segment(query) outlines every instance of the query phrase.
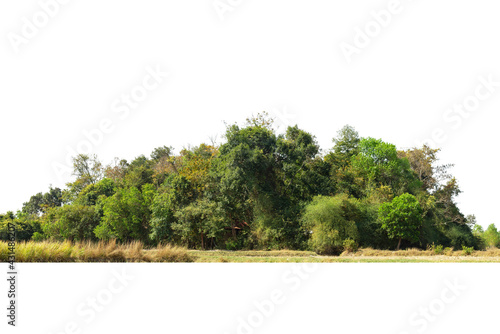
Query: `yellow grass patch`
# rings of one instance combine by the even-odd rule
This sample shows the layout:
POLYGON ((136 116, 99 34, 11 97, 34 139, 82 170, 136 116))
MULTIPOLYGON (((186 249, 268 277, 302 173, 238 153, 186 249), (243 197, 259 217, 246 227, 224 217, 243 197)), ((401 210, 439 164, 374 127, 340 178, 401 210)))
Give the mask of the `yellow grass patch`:
MULTIPOLYGON (((187 248, 167 245, 160 245, 151 249, 144 249, 144 245, 139 241, 123 244, 119 244, 113 240, 108 242, 84 242, 72 243, 68 241, 62 242, 52 242, 48 241, 38 242, 33 241, 16 243, 15 247, 16 257, 16 262, 189 262, 193 261, 192 257, 188 255, 187 248)), ((6 242, 0 242, 0 260, 5 263, 8 259, 9 252, 6 242)))

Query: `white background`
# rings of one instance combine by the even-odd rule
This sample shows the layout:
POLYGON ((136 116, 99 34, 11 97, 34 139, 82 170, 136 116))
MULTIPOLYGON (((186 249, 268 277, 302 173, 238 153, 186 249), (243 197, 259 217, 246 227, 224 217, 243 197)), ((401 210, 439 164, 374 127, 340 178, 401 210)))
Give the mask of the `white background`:
POLYGON ((82 132, 95 130, 104 118, 114 121, 114 129, 91 149, 107 164, 115 157, 131 160, 142 153, 148 156, 155 147, 172 144, 178 153, 184 146, 210 142, 210 137, 224 133, 224 121, 242 123, 246 117, 265 110, 285 115, 280 131, 288 124, 296 124, 315 135, 324 151, 332 147, 331 140, 343 125, 351 124, 364 136, 378 137, 405 149, 427 140, 436 128, 441 128, 447 139, 441 143, 443 163, 455 163, 454 173, 463 192, 458 201, 464 214, 476 214, 479 224, 485 226, 498 221, 494 191, 498 188, 496 147, 500 88, 455 128, 443 119, 446 110, 472 94, 479 83, 478 77, 491 75, 500 81, 499 6, 495 1, 461 1, 401 0, 399 13, 348 63, 341 50, 341 42, 353 44, 357 28, 363 29, 374 20, 370 13, 388 9, 390 1, 223 0, 236 4, 220 18, 212 0, 192 1, 70 0, 26 43, 14 48, 8 37, 22 34, 25 18, 31 21, 42 9, 36 0, 2 1, 0 5, 0 94, 1 125, 0 138, 2 158, 0 181, 2 188, 0 211, 17 210, 35 193, 47 191, 50 184, 61 187, 72 178, 68 173, 59 178, 52 165, 62 163, 86 138, 82 132), (169 70, 170 76, 122 121, 112 109, 113 102, 142 82, 148 66, 169 70))
MULTIPOLYGON (((112 119, 115 128, 91 149, 107 164, 115 157, 130 159, 164 145, 173 145, 177 152, 184 146, 196 145, 224 132, 224 122, 241 122, 251 114, 266 110, 280 116, 279 129, 294 123, 316 135, 323 149, 328 149, 337 130, 346 124, 354 125, 361 135, 381 138, 402 148, 411 147, 431 136, 433 129, 442 128, 448 139, 441 143, 443 163, 456 163, 453 172, 464 192, 459 199, 463 213, 476 215, 483 226, 499 221, 496 212, 498 120, 499 91, 483 102, 456 130, 443 120, 444 111, 474 93, 479 76, 500 78, 499 9, 495 1, 401 1, 401 12, 348 63, 341 50, 341 42, 352 44, 357 31, 373 20, 369 12, 387 9, 389 1, 331 1, 255 0, 233 1, 232 10, 220 18, 211 0, 201 1, 73 1, 61 6, 50 22, 16 52, 8 36, 22 33, 25 17, 29 20, 42 9, 37 1, 3 1, 0 5, 0 103, 1 117, 0 212, 19 209, 31 195, 48 189, 49 184, 61 187, 72 178, 56 176, 53 163, 64 163, 69 150, 86 140, 83 131, 95 130, 104 118, 112 119), (141 83, 148 67, 160 67, 171 75, 122 121, 112 109, 112 102, 141 83)), ((81 324, 82 333, 136 333, 140 332, 211 333, 237 333, 238 317, 247 317, 253 310, 252 302, 266 299, 274 288, 287 292, 287 299, 254 333, 333 333, 339 330, 346 333, 416 333, 407 318, 441 294, 445 279, 458 279, 469 288, 431 324, 425 333, 479 332, 498 327, 494 303, 499 297, 496 287, 497 265, 367 265, 324 264, 293 293, 281 278, 291 265, 183 264, 127 264, 126 268, 136 277, 90 324, 81 324)), ((107 286, 113 269, 123 265, 73 264, 21 264, 19 282, 19 326, 15 332, 2 323, 2 333, 61 333, 68 322, 83 323, 74 308, 107 286)), ((0 291, 8 290, 3 280, 0 291)))
MULTIPOLYGON (((498 310, 496 306, 500 293, 497 288, 498 264, 320 264, 306 277, 300 280, 290 271, 295 264, 130 264, 21 264, 19 283, 19 312, 18 327, 14 330, 1 323, 2 333, 30 333, 53 334, 63 333, 68 323, 75 322, 82 333, 238 333, 239 318, 246 319, 257 309, 253 303, 269 299, 273 290, 280 290, 285 298, 253 333, 405 333, 470 333, 489 332, 498 326, 498 310), (121 292, 113 295, 109 304, 88 324, 86 316, 80 316, 77 311, 78 306, 89 298, 96 298, 102 289, 107 289, 113 271, 122 272, 123 268, 133 278, 121 292), (410 323, 411 316, 421 308, 429 308, 447 287, 445 281, 456 282, 463 287, 454 301, 449 303, 422 332, 410 323)), ((454 297, 452 293, 445 293, 446 298, 454 297)), ((0 288, 6 292, 3 281, 0 288)))

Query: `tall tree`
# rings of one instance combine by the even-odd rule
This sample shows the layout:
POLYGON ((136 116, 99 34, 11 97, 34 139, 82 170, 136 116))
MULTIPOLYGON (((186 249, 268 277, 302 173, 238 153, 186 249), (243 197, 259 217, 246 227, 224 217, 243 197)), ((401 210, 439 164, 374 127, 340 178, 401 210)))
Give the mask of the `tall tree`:
POLYGON ((97 155, 92 155, 80 154, 73 158, 73 175, 76 176, 76 180, 72 183, 68 183, 69 188, 72 195, 72 199, 77 196, 77 194, 87 186, 91 184, 95 184, 103 178, 104 174, 104 168, 101 162, 98 160, 97 155))
POLYGON ((124 241, 139 240, 148 242, 149 223, 151 216, 150 206, 154 197, 155 192, 154 187, 150 184, 144 184, 140 190, 135 187, 117 189, 116 193, 105 200, 103 209, 104 215, 100 224, 95 229, 95 235, 100 239, 110 239, 115 238, 124 241))
POLYGON ((490 224, 484 232, 483 235, 484 241, 485 239, 486 246, 491 247, 498 247, 500 244, 500 235, 495 225, 494 224, 490 224))
POLYGON ((423 190, 435 191, 441 181, 451 178, 451 176, 447 171, 454 165, 450 164, 436 165, 436 162, 439 160, 437 156, 441 149, 433 149, 426 145, 423 145, 422 148, 414 148, 403 151, 398 151, 398 156, 401 158, 407 158, 412 169, 422 183, 423 190))
POLYGON ((391 239, 398 239, 397 250, 399 250, 402 240, 418 241, 419 231, 422 225, 422 211, 419 201, 412 195, 407 193, 394 198, 391 202, 383 203, 379 209, 379 219, 382 223, 382 227, 388 234, 391 239))
POLYGON ((359 146, 360 138, 358 133, 351 125, 346 125, 337 132, 337 137, 333 138, 334 146, 330 152, 325 157, 324 162, 330 165, 331 182, 337 193, 346 193, 360 199, 364 195, 358 174, 352 166, 352 160, 359 152, 359 146))
POLYGON ((31 196, 30 200, 24 203, 22 208, 22 212, 29 215, 36 215, 38 216, 47 210, 48 208, 61 206, 63 203, 63 191, 59 188, 52 188, 52 185, 47 193, 39 193, 35 195, 31 196))
POLYGON ((420 187, 420 183, 411 169, 408 160, 399 158, 397 152, 395 145, 384 142, 380 139, 368 138, 364 138, 360 140, 359 149, 359 153, 353 157, 353 165, 360 175, 365 181, 365 188, 376 188, 383 185, 390 187, 395 195, 399 195, 408 192, 414 192, 420 187))

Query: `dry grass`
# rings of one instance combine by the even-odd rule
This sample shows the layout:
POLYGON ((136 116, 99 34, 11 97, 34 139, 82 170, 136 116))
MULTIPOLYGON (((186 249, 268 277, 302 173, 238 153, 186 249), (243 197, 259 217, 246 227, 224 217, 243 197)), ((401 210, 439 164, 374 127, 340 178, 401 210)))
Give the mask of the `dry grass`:
MULTIPOLYGON (((466 255, 463 250, 444 249, 438 252, 431 248, 424 250, 414 248, 396 251, 367 248, 361 249, 355 252, 345 252, 338 256, 320 256, 313 252, 288 250, 266 251, 249 250, 245 251, 225 251, 217 250, 209 251, 187 250, 186 248, 168 245, 158 245, 154 248, 144 249, 144 245, 137 241, 125 244, 119 244, 114 241, 93 243, 89 242, 82 243, 60 242, 35 242, 31 241, 16 243, 16 262, 196 262, 314 262, 500 262, 500 248, 490 248, 484 251, 473 251, 471 255, 466 255)), ((0 261, 4 262, 8 260, 8 251, 7 242, 0 242, 0 261)))
POLYGON ((490 247, 484 251, 478 252, 477 251, 472 254, 478 256, 496 257, 500 257, 500 249, 499 249, 495 247, 490 247))
POLYGON ((360 249, 356 252, 345 252, 341 254, 341 256, 362 257, 423 257, 436 256, 459 257, 463 256, 482 257, 500 257, 500 249, 493 247, 483 251, 473 251, 471 255, 466 255, 463 250, 453 250, 453 248, 447 248, 442 251, 444 252, 438 253, 431 249, 423 250, 415 248, 411 248, 409 249, 396 251, 386 250, 382 250, 367 248, 360 249))
MULTIPOLYGON (((16 262, 73 262, 71 259, 74 252, 74 246, 69 242, 54 243, 44 242, 23 242, 19 243, 16 243, 15 247, 16 255, 16 262)), ((7 257, 7 254, 2 253, 2 260, 7 257)))
POLYGON ((421 250, 416 248, 412 248, 404 250, 393 251, 389 250, 381 250, 370 248, 363 248, 355 252, 347 253, 348 254, 343 253, 343 256, 371 256, 369 257, 378 256, 382 257, 395 256, 401 257, 418 256, 431 256, 436 254, 430 250, 421 250))
POLYGON ((194 261, 194 258, 188 254, 187 249, 182 247, 167 245, 163 245, 159 244, 156 248, 147 251, 147 256, 149 256, 149 262, 190 262, 194 261))
MULTIPOLYGON (((50 241, 36 242, 30 241, 28 242, 21 242, 16 244, 16 262, 192 262, 193 258, 189 256, 186 248, 178 247, 167 245, 159 245, 154 248, 146 250, 141 242, 137 241, 125 244, 118 244, 114 241, 93 243, 91 242, 80 243, 62 242, 48 242, 50 241)), ((8 259, 8 252, 7 243, 0 241, 0 260, 5 263, 8 259)))
POLYGON ((239 255, 237 256, 256 257, 297 257, 314 256, 318 255, 314 252, 310 251, 306 251, 294 250, 282 249, 284 250, 239 250, 235 251, 223 250, 190 250, 189 252, 194 255, 199 254, 206 254, 210 253, 217 257, 222 256, 232 256, 239 255))

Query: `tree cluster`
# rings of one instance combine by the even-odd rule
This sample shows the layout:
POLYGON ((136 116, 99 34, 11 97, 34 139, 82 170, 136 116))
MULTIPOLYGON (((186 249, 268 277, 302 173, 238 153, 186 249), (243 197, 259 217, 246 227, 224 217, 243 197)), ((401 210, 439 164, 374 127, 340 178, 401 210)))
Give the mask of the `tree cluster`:
POLYGON ((169 243, 200 249, 311 249, 319 253, 334 254, 360 246, 387 249, 406 247, 426 247, 433 244, 459 248, 463 246, 479 248, 498 244, 498 232, 480 231, 472 217, 465 218, 455 203, 455 198, 460 192, 457 181, 449 173, 451 165, 438 165, 438 150, 426 146, 398 151, 395 145, 373 138, 361 138, 353 127, 345 126, 337 133, 331 149, 323 153, 313 135, 295 126, 289 126, 284 134, 277 134, 267 113, 250 118, 243 126, 235 124, 227 126, 224 143, 219 146, 204 144, 174 153, 173 147, 158 147, 147 157, 142 155, 129 162, 117 159, 105 167, 96 156, 80 155, 74 157, 74 181, 67 184, 67 189, 50 188, 47 193, 33 195, 15 215, 11 212, 0 216, 0 238, 4 237, 8 222, 16 223, 19 240, 42 240, 46 239, 78 241, 115 239, 121 242, 140 240, 146 244, 169 243))

